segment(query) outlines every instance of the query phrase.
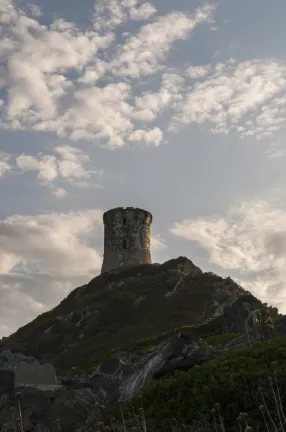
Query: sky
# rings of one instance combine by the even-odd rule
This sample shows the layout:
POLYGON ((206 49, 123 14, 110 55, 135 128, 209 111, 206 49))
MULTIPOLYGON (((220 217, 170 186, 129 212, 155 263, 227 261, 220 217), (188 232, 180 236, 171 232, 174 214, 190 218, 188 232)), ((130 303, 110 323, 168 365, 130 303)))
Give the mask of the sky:
POLYGON ((215 0, 205 3, 201 0, 141 0, 39 0, 33 3, 22 0, 0 0, 0 336, 7 336, 40 314, 54 307, 75 288, 88 282, 100 272, 103 252, 103 211, 114 207, 131 206, 143 208, 153 213, 152 236, 152 262, 160 262, 185 255, 204 271, 211 271, 224 277, 229 276, 263 301, 286 313, 286 240, 285 145, 286 107, 285 0, 215 0))

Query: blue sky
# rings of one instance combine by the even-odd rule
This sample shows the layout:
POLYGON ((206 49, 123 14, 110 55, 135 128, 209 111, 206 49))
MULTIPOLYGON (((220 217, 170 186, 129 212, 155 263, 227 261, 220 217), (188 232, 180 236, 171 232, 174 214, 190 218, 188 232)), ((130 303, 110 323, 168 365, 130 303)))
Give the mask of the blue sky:
POLYGON ((153 212, 152 247, 153 261, 158 263, 184 254, 204 270, 231 277, 260 298, 286 312, 285 290, 286 224, 285 186, 286 62, 284 45, 286 2, 277 0, 274 5, 267 0, 206 2, 185 0, 155 0, 151 2, 135 0, 85 0, 41 1, 29 4, 23 1, 0 0, 0 184, 1 196, 0 219, 0 335, 7 335, 38 315, 56 305, 74 288, 88 281, 100 271, 103 248, 102 212, 110 208, 120 206, 137 206, 153 212))

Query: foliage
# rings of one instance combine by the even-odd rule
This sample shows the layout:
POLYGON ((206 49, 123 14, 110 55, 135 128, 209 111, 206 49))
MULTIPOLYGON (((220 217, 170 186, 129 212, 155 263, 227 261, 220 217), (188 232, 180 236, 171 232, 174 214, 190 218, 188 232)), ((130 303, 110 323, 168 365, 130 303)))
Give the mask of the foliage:
MULTIPOLYGON (((155 337, 146 338, 138 340, 131 344, 119 346, 117 349, 119 350, 131 352, 138 354, 142 354, 141 353, 151 349, 162 342, 175 335, 182 332, 190 333, 193 337, 197 338, 205 336, 212 332, 211 323, 215 320, 207 320, 206 324, 198 325, 187 325, 175 328, 170 331, 161 333, 161 334, 155 337)), ((233 336, 228 340, 230 340, 240 335, 236 333, 232 333, 233 336)), ((223 338, 225 335, 221 334, 213 336, 218 338, 219 341, 219 337, 223 338)), ((211 337, 212 336, 207 336, 206 340, 211 337)), ((213 329, 216 329, 215 325, 213 329)), ((210 345, 212 343, 208 342, 210 345)))
POLYGON ((213 345, 211 346, 219 347, 224 346, 234 339, 242 335, 243 334, 235 333, 223 333, 221 334, 216 334, 206 338, 203 340, 209 345, 213 345))
MULTIPOLYGON (((260 386, 264 389, 263 398, 271 413, 275 408, 275 403, 270 390, 268 377, 274 376, 273 362, 275 361, 282 398, 282 405, 285 400, 286 386, 286 366, 285 362, 286 350, 286 337, 276 339, 245 349, 227 352, 217 359, 193 368, 187 372, 180 372, 173 378, 156 383, 142 392, 141 396, 134 399, 132 405, 138 410, 142 404, 148 425, 148 432, 172 430, 174 423, 189 424, 202 419, 211 420, 211 410, 216 403, 220 404, 226 430, 231 431, 238 430, 236 419, 241 411, 248 411, 250 425, 258 425, 263 423, 263 418, 258 406, 263 402, 261 394, 258 390, 260 386)), ((130 404, 126 404, 125 409, 129 409, 130 404)))

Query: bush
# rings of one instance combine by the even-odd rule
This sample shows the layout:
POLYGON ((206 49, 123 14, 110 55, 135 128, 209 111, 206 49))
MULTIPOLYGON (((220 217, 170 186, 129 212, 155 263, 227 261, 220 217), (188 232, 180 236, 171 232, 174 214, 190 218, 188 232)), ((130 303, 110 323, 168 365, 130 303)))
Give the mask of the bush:
MULTIPOLYGON (((254 426, 263 425, 263 417, 258 407, 264 402, 271 412, 275 412, 275 401, 271 389, 271 382, 268 378, 278 374, 281 395, 286 394, 286 366, 285 362, 286 350, 286 337, 284 337, 248 348, 226 353, 219 358, 192 369, 187 372, 178 372, 174 378, 156 383, 142 392, 141 396, 134 399, 132 404, 138 411, 142 402, 148 426, 148 432, 156 431, 156 432, 172 430, 174 423, 186 424, 190 425, 196 421, 207 420, 212 420, 211 410, 216 403, 220 404, 226 430, 231 431, 239 430, 236 419, 241 411, 246 411, 249 416, 249 423, 254 426), (263 393, 258 391, 259 386, 263 388, 263 393), (274 370, 273 361, 276 365, 274 370)), ((129 403, 125 409, 129 409, 129 403)))
POLYGON ((242 334, 236 333, 221 333, 223 334, 219 334, 208 337, 204 339, 207 344, 210 345, 217 347, 224 346, 234 339, 240 336, 242 336, 242 334))

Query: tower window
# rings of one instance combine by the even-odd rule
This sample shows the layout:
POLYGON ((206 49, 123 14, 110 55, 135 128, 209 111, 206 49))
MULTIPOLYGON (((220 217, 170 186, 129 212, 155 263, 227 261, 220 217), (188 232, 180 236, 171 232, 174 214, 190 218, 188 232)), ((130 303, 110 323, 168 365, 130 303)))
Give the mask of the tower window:
POLYGON ((127 241, 125 238, 123 241, 123 249, 127 249, 127 241))
POLYGON ((127 219, 125 217, 123 220, 123 225, 127 225, 127 219))

